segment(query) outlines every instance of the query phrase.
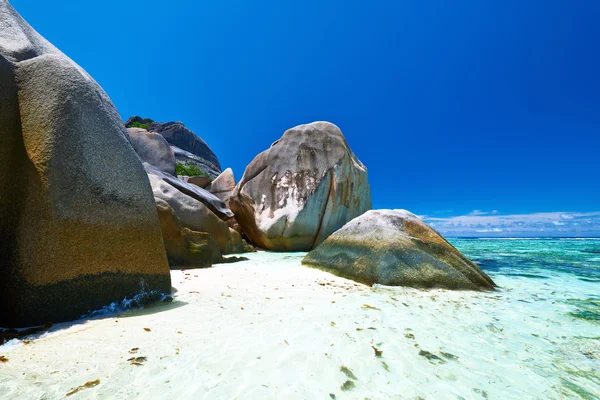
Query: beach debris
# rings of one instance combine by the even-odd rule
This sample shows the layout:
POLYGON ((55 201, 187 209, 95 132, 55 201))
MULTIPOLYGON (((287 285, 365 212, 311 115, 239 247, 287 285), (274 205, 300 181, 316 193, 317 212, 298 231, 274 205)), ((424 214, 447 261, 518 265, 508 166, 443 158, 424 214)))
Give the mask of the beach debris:
POLYGON ((382 355, 383 351, 379 350, 377 347, 373 346, 371 346, 374 351, 376 357, 382 357, 382 355))
POLYGON ((484 399, 488 399, 488 393, 485 391, 478 388, 473 388, 473 391, 476 393, 480 394, 484 399))
POLYGON ((287 340, 284 340, 284 342, 286 345, 290 345, 289 344, 287 340))
POLYGON ((445 352, 441 351, 440 350, 440 354, 444 357, 450 360, 457 360, 460 358, 450 353, 445 352))
POLYGON ((383 367, 386 371, 390 372, 390 369, 388 365, 385 361, 381 361, 383 367))
POLYGON ((97 379, 93 381, 89 381, 82 385, 74 389, 66 394, 67 397, 79 392, 80 391, 85 389, 94 387, 100 384, 100 379, 97 379))
POLYGON ((428 351, 424 350, 420 350, 419 353, 419 355, 424 357, 428 359, 430 361, 438 361, 442 363, 445 363, 445 360, 444 360, 438 356, 428 351))
POLYGON ((5 363, 9 361, 8 357, 2 355, 1 357, 0 355, 0 362, 5 363))
POLYGON ((357 331, 361 331, 364 329, 362 328, 357 327, 356 330, 357 331))
POLYGON ((368 327, 367 329, 373 330, 377 330, 377 328, 373 327, 368 327))
POLYGON ((358 379, 350 368, 347 367, 342 365, 340 368, 340 371, 346 375, 349 378, 354 380, 358 380, 358 379))
POLYGON ((329 395, 331 399, 335 400, 336 399, 336 395, 332 393, 329 394, 329 395))
POLYGON ((141 356, 143 357, 133 357, 128 359, 127 361, 129 361, 131 365, 141 366, 146 360, 147 362, 147 357, 141 356))
POLYGON ((415 339, 415 336, 411 333, 405 333, 405 337, 408 339, 415 339))
POLYGON ((138 347, 134 347, 136 348, 133 348, 130 350, 129 351, 130 354, 134 354, 138 352, 137 351, 140 349, 138 347))
POLYGON ((182 331, 177 331, 177 334, 182 334, 182 331))
POLYGON ((335 322, 332 321, 330 324, 332 327, 336 325, 335 322))
POLYGON ((372 306, 368 304, 365 304, 360 308, 369 309, 381 311, 379 308, 372 306))
POLYGON ((344 382, 341 387, 340 387, 342 391, 347 391, 352 389, 356 386, 353 380, 348 380, 344 382))
POLYGON ((142 328, 147 332, 150 332, 151 330, 152 329, 145 327, 146 328, 142 328))

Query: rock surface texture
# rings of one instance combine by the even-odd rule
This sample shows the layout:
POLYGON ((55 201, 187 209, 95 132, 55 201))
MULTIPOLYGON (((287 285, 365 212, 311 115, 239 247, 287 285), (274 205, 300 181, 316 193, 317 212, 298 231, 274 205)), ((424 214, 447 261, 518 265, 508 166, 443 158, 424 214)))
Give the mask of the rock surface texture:
POLYGON ((367 169, 352 152, 339 128, 329 122, 315 122, 290 129, 267 150, 259 154, 246 169, 244 175, 234 190, 229 200, 230 206, 243 231, 256 246, 275 251, 307 251, 315 247, 347 222, 371 209, 371 197, 367 169))
POLYGON ((134 126, 135 123, 147 125, 147 130, 162 135, 171 146, 174 152, 177 162, 190 165, 195 165, 205 172, 213 179, 217 177, 221 172, 221 167, 218 159, 206 142, 189 129, 181 122, 170 122, 162 123, 156 122, 150 119, 143 119, 138 116, 133 116, 127 120, 126 125, 128 128, 134 126))
POLYGON ((126 131, 116 110, 107 95, 88 74, 31 28, 5 0, 0 1, 0 326, 33 325, 72 319, 115 301, 134 296, 143 289, 170 292, 170 274, 152 193, 146 174, 126 136, 126 131))
POLYGON ((174 153, 171 147, 162 135, 139 128, 128 128, 127 131, 129 140, 140 159, 171 175, 175 174, 175 169, 176 161, 174 153))
POLYGON ((353 220, 334 233, 316 248, 307 254, 302 263, 314 267, 357 281, 371 285, 376 283, 393 286, 407 286, 419 288, 435 288, 478 290, 494 289, 495 284, 488 276, 444 239, 441 235, 413 214, 405 210, 372 210, 353 220))
POLYGON ((153 191, 169 262, 172 267, 191 266, 205 267, 221 261, 224 254, 239 253, 255 250, 244 241, 239 233, 229 227, 227 221, 233 217, 232 213, 219 198, 205 190, 164 173, 151 165, 144 163, 153 191))
POLYGON ((226 168, 219 176, 214 179, 208 188, 209 191, 218 197, 227 204, 236 185, 235 179, 231 168, 226 168))

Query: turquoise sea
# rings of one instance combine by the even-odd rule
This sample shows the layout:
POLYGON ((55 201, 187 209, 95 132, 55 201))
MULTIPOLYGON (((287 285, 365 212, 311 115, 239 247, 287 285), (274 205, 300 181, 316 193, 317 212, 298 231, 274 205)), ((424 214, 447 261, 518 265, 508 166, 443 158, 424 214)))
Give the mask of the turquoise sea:
POLYGON ((454 246, 475 262, 500 285, 500 292, 508 293, 513 291, 523 298, 516 299, 521 306, 515 305, 514 313, 523 312, 523 327, 538 319, 538 329, 531 329, 530 336, 546 342, 547 346, 526 345, 530 338, 523 341, 524 349, 531 352, 531 357, 551 358, 550 363, 538 361, 545 366, 536 372, 543 376, 555 376, 562 386, 560 390, 567 398, 600 399, 600 239, 596 238, 498 239, 475 238, 471 239, 454 238, 449 240, 454 246), (536 310, 540 311, 539 315, 535 314, 536 310))

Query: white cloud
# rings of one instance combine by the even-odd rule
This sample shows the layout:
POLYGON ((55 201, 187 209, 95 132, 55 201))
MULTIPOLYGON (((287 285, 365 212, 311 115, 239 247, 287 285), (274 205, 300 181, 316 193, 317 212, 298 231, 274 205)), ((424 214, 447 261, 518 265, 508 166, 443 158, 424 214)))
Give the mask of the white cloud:
POLYGON ((451 217, 431 217, 427 216, 423 219, 442 233, 449 236, 477 236, 477 234, 484 234, 492 236, 537 236, 547 235, 556 236, 600 236, 600 211, 594 212, 552 212, 524 214, 499 215, 497 211, 485 212, 477 209, 467 215, 451 217))
POLYGON ((477 216, 490 214, 488 212, 484 212, 480 210, 473 210, 472 212, 467 215, 473 216, 477 216))

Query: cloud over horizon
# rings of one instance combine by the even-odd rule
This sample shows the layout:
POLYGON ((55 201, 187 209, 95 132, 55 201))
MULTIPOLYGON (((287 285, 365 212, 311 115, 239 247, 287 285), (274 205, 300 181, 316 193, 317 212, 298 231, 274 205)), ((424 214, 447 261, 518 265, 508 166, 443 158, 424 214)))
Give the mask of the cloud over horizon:
POLYGON ((486 212, 479 210, 475 210, 466 215, 450 217, 438 217, 426 216, 422 217, 428 224, 446 236, 480 236, 503 237, 544 236, 600 236, 600 211, 590 212, 543 212, 527 214, 521 214, 499 215, 497 211, 486 212))

